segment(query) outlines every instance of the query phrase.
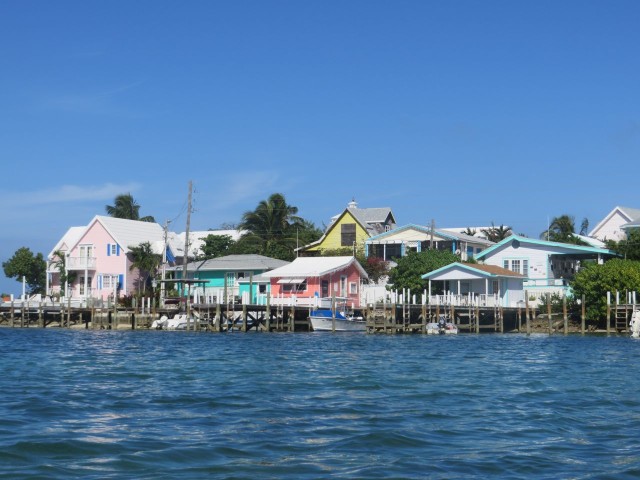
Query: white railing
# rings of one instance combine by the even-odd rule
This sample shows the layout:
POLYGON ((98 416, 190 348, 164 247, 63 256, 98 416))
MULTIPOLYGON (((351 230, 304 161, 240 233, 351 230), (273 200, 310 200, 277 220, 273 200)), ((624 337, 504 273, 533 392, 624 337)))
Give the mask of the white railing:
POLYGON ((68 270, 74 270, 95 269, 96 265, 96 257, 68 257, 66 266, 68 270))
POLYGON ((447 293, 449 294, 437 295, 432 295, 429 299, 429 304, 436 305, 442 305, 458 307, 478 306, 479 307, 493 307, 500 306, 501 302, 497 294, 466 294, 462 295, 447 293))

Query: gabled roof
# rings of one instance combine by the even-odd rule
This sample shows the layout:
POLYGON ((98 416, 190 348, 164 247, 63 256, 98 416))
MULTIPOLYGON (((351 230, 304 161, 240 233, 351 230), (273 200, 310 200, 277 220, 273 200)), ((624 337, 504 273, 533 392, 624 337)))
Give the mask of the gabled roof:
MULTIPOLYGON (((281 267, 290 263, 286 261, 255 254, 239 254, 237 255, 231 255, 195 262, 188 263, 187 268, 188 271, 228 271, 257 270, 266 271, 281 267)), ((181 270, 184 266, 176 266, 173 270, 181 270)))
POLYGON ((60 240, 52 250, 49 254, 47 258, 51 259, 55 256, 55 252, 61 249, 66 246, 65 252, 69 250, 78 242, 85 231, 87 227, 70 227, 60 240))
MULTIPOLYGON (((83 235, 96 223, 100 223, 114 240, 128 254, 129 248, 148 241, 152 246, 157 245, 159 240, 163 245, 164 235, 163 228, 157 223, 132 220, 96 215, 84 230, 83 235)), ((80 242, 81 238, 78 238, 71 248, 75 247, 80 242)), ((155 253, 162 253, 162 246, 159 252, 154 250, 155 253)))
POLYGON ((390 215, 392 217, 394 224, 395 222, 391 208, 387 207, 379 208, 365 208, 349 207, 345 210, 348 210, 361 224, 368 225, 376 223, 384 223, 390 215))
MULTIPOLYGON (((463 242, 480 244, 489 246, 495 243, 486 239, 478 237, 475 237, 449 230, 434 230, 434 235, 447 240, 463 241, 463 242)), ((366 241, 370 244, 383 239, 386 237, 396 235, 402 231, 411 230, 415 230, 430 236, 431 231, 430 227, 413 224, 409 224, 371 237, 366 241)))
POLYGON ((523 275, 498 266, 474 264, 458 262, 455 262, 433 271, 426 274, 422 275, 422 279, 429 279, 451 269, 458 268, 476 274, 481 277, 490 278, 510 277, 513 278, 525 278, 523 275))
POLYGON ((512 235, 474 256, 478 259, 483 258, 500 248, 516 240, 521 243, 526 244, 538 245, 545 247, 552 247, 561 248, 578 253, 590 253, 610 255, 616 255, 615 253, 607 249, 577 245, 534 239, 517 235, 512 235))
POLYGON ((589 236, 593 236, 595 232, 596 232, 608 221, 618 212, 626 218, 627 218, 629 223, 640 222, 640 209, 633 208, 627 207, 617 206, 612 210, 589 232, 589 236))
POLYGON ((362 277, 368 278, 368 276, 363 268, 353 256, 329 256, 325 257, 299 257, 289 264, 262 274, 269 278, 279 277, 300 277, 304 278, 324 276, 335 272, 343 270, 354 264, 362 277))

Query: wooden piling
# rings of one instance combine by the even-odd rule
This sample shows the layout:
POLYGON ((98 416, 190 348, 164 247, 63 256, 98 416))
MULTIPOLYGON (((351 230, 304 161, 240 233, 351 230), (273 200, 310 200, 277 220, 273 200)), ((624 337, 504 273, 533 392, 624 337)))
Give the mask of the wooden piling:
POLYGON ((550 293, 547 293, 547 308, 548 324, 549 334, 553 333, 552 319, 551 312, 551 297, 550 293))
POLYGON ((585 296, 583 293, 582 297, 581 308, 581 332, 583 335, 585 334, 586 314, 585 296))
POLYGON ((568 333, 568 318, 567 307, 566 296, 563 296, 563 312, 564 330, 564 334, 567 335, 568 333))

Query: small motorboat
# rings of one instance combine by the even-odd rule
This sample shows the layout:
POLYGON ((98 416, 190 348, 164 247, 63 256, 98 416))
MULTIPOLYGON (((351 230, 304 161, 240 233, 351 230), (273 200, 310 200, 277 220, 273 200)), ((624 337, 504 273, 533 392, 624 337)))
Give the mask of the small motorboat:
POLYGON ((458 334, 458 327, 454 323, 447 321, 447 318, 443 315, 441 315, 438 320, 438 322, 431 322, 426 325, 426 334, 434 334, 445 335, 458 334))
POLYGON ((318 309, 311 312, 309 318, 313 331, 325 331, 348 332, 366 332, 366 321, 361 317, 356 317, 336 311, 334 315, 330 309, 318 309))
POLYGON ((631 337, 634 338, 640 338, 640 310, 635 310, 632 314, 629 326, 631 333, 631 337))
POLYGON ((160 330, 186 330, 191 325, 196 325, 198 321, 196 318, 192 317, 189 319, 185 313, 179 313, 170 318, 165 315, 161 316, 160 318, 153 321, 150 328, 160 330))

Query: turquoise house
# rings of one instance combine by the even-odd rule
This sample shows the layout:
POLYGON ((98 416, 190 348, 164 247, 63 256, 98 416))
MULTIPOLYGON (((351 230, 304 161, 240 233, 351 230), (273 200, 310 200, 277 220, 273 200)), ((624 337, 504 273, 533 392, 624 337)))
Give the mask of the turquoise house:
MULTIPOLYGON (((226 290, 227 299, 233 298, 238 302, 255 304, 259 303, 259 299, 269 294, 270 290, 269 280, 259 276, 263 273, 284 266, 290 262, 255 254, 245 254, 241 255, 230 255, 202 261, 190 262, 187 266, 187 279, 204 281, 199 286, 194 288, 193 295, 204 298, 207 303, 223 302, 226 290)), ((172 269, 175 273, 175 279, 182 279, 184 266, 177 266, 172 269)))

